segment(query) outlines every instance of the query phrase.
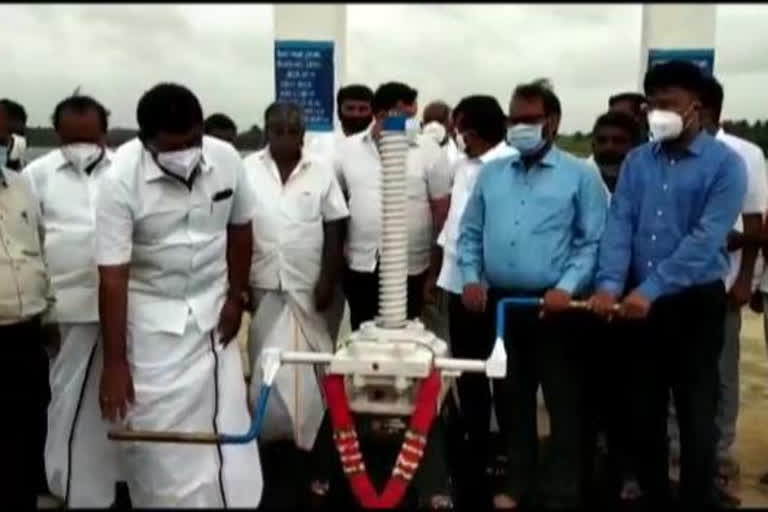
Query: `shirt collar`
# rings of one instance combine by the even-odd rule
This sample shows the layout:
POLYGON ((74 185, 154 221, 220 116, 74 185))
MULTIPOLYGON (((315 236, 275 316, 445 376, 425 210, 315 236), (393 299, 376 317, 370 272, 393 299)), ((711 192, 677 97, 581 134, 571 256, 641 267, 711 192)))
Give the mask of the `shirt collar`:
POLYGON ((492 160, 496 159, 503 156, 509 156, 511 148, 505 141, 500 141, 497 145, 493 147, 477 158, 482 164, 485 164, 492 160))
MULTIPOLYGON (((269 150, 269 146, 267 146, 262 154, 259 155, 263 163, 265 168, 269 170, 278 181, 282 182, 277 166, 272 158, 269 150)), ((304 171, 310 167, 311 163, 311 159, 307 157, 305 152, 302 150, 302 155, 294 170, 290 173, 289 178, 295 174, 304 171)))
MULTIPOLYGON (((549 150, 532 168, 541 167, 555 167, 558 163, 560 159, 560 151, 553 143, 549 150)), ((518 153, 512 157, 512 166, 522 166, 522 155, 518 153)))
MULTIPOLYGON (((702 152, 707 142, 708 138, 712 138, 703 128, 685 149, 685 152, 693 156, 699 156, 702 152)), ((652 150, 655 156, 658 156, 662 150, 662 142, 652 142, 652 150)))

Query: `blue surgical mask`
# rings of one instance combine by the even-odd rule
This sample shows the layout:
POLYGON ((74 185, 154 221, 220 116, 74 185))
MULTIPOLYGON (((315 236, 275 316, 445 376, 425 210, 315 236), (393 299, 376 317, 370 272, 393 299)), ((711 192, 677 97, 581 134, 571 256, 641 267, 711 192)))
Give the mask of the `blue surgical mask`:
POLYGON ((543 124, 534 124, 518 123, 508 128, 506 138, 506 142, 511 146, 515 148, 523 155, 530 154, 535 152, 543 147, 545 143, 543 136, 543 124))

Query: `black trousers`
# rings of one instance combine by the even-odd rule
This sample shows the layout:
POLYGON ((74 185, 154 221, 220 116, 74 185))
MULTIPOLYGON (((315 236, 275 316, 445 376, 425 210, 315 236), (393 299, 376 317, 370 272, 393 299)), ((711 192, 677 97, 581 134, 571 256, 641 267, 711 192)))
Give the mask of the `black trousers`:
MULTIPOLYGON (((345 272, 344 289, 350 312, 350 323, 353 331, 357 330, 363 322, 373 320, 378 313, 379 301, 379 275, 378 268, 372 273, 357 272, 347 268, 345 272)), ((426 272, 413 276, 408 276, 407 283, 407 317, 411 319, 420 317, 423 306, 423 291, 426 272)))
POLYGON ((0 405, 7 417, 6 428, 8 436, 4 448, 4 458, 14 466, 4 477, 3 500, 10 509, 30 509, 36 507, 38 491, 40 486, 40 464, 45 442, 45 423, 40 419, 45 413, 47 405, 48 361, 42 342, 42 332, 39 317, 26 322, 0 326, 0 337, 2 341, 4 367, 0 379, 2 401, 0 405))
POLYGON ((723 343, 723 334, 726 306, 726 296, 723 283, 719 280, 712 283, 691 287, 679 294, 660 298, 655 302, 647 319, 635 327, 643 342, 635 344, 634 378, 637 383, 633 419, 640 433, 638 477, 651 502, 657 504, 666 502, 669 498, 667 421, 670 388, 675 402, 680 433, 681 452, 680 499, 687 506, 710 506, 715 503, 714 480, 715 473, 716 431, 715 419, 719 380, 718 362, 723 343))
MULTIPOLYGON (((539 310, 533 308, 507 310, 505 341, 508 360, 507 378, 494 381, 494 401, 501 435, 506 447, 508 469, 502 491, 519 501, 525 502, 540 499, 542 505, 547 507, 578 506, 582 502, 583 436, 583 376, 582 347, 584 340, 583 324, 585 312, 564 312, 539 318, 539 310), (537 426, 537 389, 541 385, 550 420, 550 451, 543 473, 539 479, 539 449, 537 426)), ((543 296, 543 292, 526 292, 490 289, 486 312, 488 325, 495 325, 496 305, 501 298, 512 296, 543 296)))
POLYGON ((585 342, 583 348, 585 357, 584 404, 585 409, 584 422, 585 445, 584 450, 585 464, 584 471, 585 485, 592 499, 606 499, 617 504, 624 479, 636 475, 637 461, 637 429, 631 418, 634 381, 627 371, 638 340, 633 330, 634 322, 616 318, 610 323, 596 316, 584 315, 585 342), (605 459, 601 458, 597 448, 597 439, 600 432, 605 436, 607 452, 605 459))
MULTIPOLYGON (((491 415, 492 397, 488 378, 484 374, 464 373, 457 380, 461 428, 466 433, 466 441, 462 455, 462 464, 456 469, 457 483, 460 499, 470 494, 475 505, 483 508, 490 505, 491 492, 486 472, 489 463, 490 445, 489 423, 491 415)), ((494 332, 486 314, 468 311, 463 304, 460 295, 449 293, 448 298, 450 342, 452 356, 458 358, 487 359, 491 353, 494 332)))

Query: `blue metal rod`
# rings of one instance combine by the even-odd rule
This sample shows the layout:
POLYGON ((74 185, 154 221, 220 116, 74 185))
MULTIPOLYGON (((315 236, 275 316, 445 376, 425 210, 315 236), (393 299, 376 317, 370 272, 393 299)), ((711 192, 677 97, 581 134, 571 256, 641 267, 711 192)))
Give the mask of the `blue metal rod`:
POLYGON ((543 302, 542 299, 534 297, 511 297, 502 299, 497 303, 496 316, 496 335, 497 339, 504 339, 505 334, 506 312, 507 308, 511 307, 520 309, 525 308, 536 308, 541 306, 543 302))
POLYGON ((254 416, 249 429, 245 434, 238 435, 226 434, 220 434, 218 437, 220 444, 246 444, 258 438, 262 428, 269 396, 271 389, 271 385, 262 385, 257 403, 254 407, 254 416))

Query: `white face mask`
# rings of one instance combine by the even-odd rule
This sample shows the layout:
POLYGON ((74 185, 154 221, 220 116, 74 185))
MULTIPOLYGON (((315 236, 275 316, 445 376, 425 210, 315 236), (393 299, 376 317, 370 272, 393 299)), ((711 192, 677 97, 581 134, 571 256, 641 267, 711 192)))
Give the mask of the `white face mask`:
POLYGON ((74 143, 62 146, 61 151, 67 161, 78 171, 85 171, 102 157, 103 148, 97 144, 89 143, 74 143))
POLYGON ((407 118, 405 126, 405 132, 409 143, 412 144, 416 143, 419 133, 421 130, 420 124, 418 120, 414 118, 407 118))
POLYGON ((422 132, 423 134, 433 139, 438 145, 442 145, 447 133, 445 127, 440 123, 436 121, 433 121, 424 126, 422 132))
POLYGON ((459 132, 456 136, 456 145, 460 152, 465 153, 466 151, 466 142, 464 138, 464 135, 460 133, 459 132))
POLYGON ((648 113, 648 124, 652 139, 656 141, 664 141, 673 140, 680 136, 684 128, 682 116, 672 111, 654 109, 648 113))
POLYGON ((23 160, 27 147, 27 142, 25 137, 17 134, 12 134, 11 136, 13 140, 11 149, 8 155, 8 161, 19 161, 23 160))
POLYGON ((158 153, 156 157, 158 164, 168 172, 173 174, 185 181, 189 181, 192 174, 199 164, 202 158, 202 148, 199 146, 176 151, 158 153))

